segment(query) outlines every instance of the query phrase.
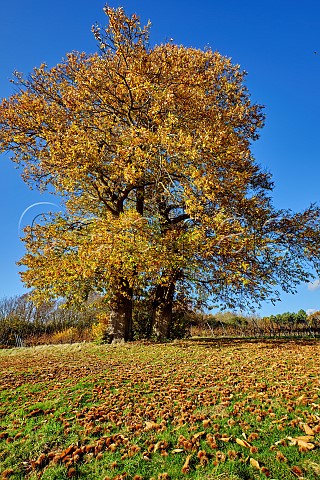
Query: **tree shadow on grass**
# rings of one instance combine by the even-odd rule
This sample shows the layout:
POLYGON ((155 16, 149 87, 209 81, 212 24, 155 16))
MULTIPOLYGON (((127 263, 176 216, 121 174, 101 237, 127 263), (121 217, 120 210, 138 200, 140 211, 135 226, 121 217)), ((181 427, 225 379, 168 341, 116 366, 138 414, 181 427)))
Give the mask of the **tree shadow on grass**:
POLYGON ((292 337, 277 337, 273 338, 269 337, 258 337, 260 338, 252 337, 194 337, 176 344, 180 347, 185 348, 192 347, 192 345, 197 345, 209 348, 217 348, 233 346, 240 346, 250 344, 254 344, 259 345, 259 348, 268 348, 278 346, 298 345, 301 346, 313 346, 320 343, 320 338, 292 337))

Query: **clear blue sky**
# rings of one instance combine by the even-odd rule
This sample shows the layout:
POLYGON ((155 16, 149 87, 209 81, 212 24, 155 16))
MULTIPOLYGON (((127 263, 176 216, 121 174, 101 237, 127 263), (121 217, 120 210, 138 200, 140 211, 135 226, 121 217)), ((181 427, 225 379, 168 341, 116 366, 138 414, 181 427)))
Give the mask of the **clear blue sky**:
MULTIPOLYGON (((320 203, 320 118, 320 2, 316 0, 242 0, 230 0, 226 2, 215 0, 199 0, 195 2, 183 0, 126 0, 121 2, 109 0, 112 7, 123 6, 127 12, 139 14, 143 22, 152 20, 151 43, 160 43, 172 37, 176 43, 199 48, 210 47, 229 57, 248 72, 247 85, 254 101, 265 105, 267 120, 260 139, 254 144, 253 151, 258 162, 272 172, 276 186, 273 195, 275 207, 301 210, 313 202, 320 203)), ((104 2, 99 0, 57 0, 53 2, 38 0, 1 1, 0 10, 1 25, 0 34, 0 97, 7 97, 13 92, 9 80, 14 70, 27 73, 44 61, 50 66, 59 62, 67 52, 74 50, 92 52, 97 49, 90 27, 96 22, 106 24, 106 17, 103 12, 104 2)), ((0 248, 1 256, 0 297, 24 293, 15 263, 24 253, 23 245, 19 239, 18 228, 20 216, 33 203, 56 201, 51 197, 28 189, 20 178, 20 173, 6 155, 0 158, 0 201, 1 223, 0 248)), ((282 301, 275 307, 264 305, 261 315, 279 312, 313 309, 320 310, 320 289, 302 284, 297 295, 282 295, 282 301)), ((22 226, 32 221, 35 215, 57 207, 41 204, 29 209, 22 218, 22 226)))

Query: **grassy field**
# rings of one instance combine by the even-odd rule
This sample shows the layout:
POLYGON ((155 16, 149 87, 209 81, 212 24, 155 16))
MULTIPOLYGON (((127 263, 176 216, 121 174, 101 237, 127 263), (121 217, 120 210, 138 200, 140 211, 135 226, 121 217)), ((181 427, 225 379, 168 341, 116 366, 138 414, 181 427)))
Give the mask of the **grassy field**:
POLYGON ((0 350, 0 478, 21 479, 64 479, 71 478, 127 480, 196 479, 206 480, 271 479, 320 479, 320 341, 247 341, 237 340, 189 341, 150 345, 140 343, 116 346, 102 346, 83 344, 0 350))

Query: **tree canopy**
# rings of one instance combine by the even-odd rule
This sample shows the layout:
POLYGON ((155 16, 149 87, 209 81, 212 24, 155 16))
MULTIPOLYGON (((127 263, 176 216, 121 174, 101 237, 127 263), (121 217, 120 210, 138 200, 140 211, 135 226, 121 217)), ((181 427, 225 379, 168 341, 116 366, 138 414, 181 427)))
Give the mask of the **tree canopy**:
POLYGON ((52 68, 42 65, 26 77, 17 73, 14 80, 18 91, 0 104, 0 150, 12 152, 14 161, 23 167, 23 178, 32 187, 51 190, 65 202, 65 213, 48 216, 40 223, 27 228, 24 240, 27 252, 20 262, 24 267, 22 279, 38 299, 64 297, 72 303, 80 303, 93 291, 101 292, 109 306, 111 335, 115 338, 132 338, 132 310, 137 297, 149 304, 153 334, 161 338, 169 337, 173 307, 178 304, 203 304, 208 301, 232 307, 243 307, 269 298, 274 301, 280 296, 277 287, 293 292, 297 284, 313 278, 312 269, 319 270, 319 209, 314 204, 301 213, 275 210, 271 201, 272 181, 270 175, 263 171, 252 156, 251 147, 264 123, 263 107, 252 103, 244 81, 245 73, 229 59, 209 49, 203 50, 176 45, 171 42, 151 47, 149 43, 150 24, 142 28, 137 15, 127 16, 122 8, 115 9, 105 6, 109 23, 106 28, 92 27, 100 50, 94 55, 72 52, 59 64, 52 68))

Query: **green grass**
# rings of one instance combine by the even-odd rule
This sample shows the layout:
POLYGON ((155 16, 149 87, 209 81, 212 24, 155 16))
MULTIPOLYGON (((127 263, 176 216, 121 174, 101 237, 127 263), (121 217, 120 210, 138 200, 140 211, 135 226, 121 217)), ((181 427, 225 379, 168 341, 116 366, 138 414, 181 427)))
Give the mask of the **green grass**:
POLYGON ((164 344, 135 343, 116 346, 101 346, 86 344, 40 347, 0 351, 0 471, 2 478, 63 480, 67 478, 148 480, 183 479, 213 480, 264 479, 288 480, 301 479, 315 480, 320 478, 320 396, 319 340, 255 341, 235 340, 211 342, 191 340, 164 344))

